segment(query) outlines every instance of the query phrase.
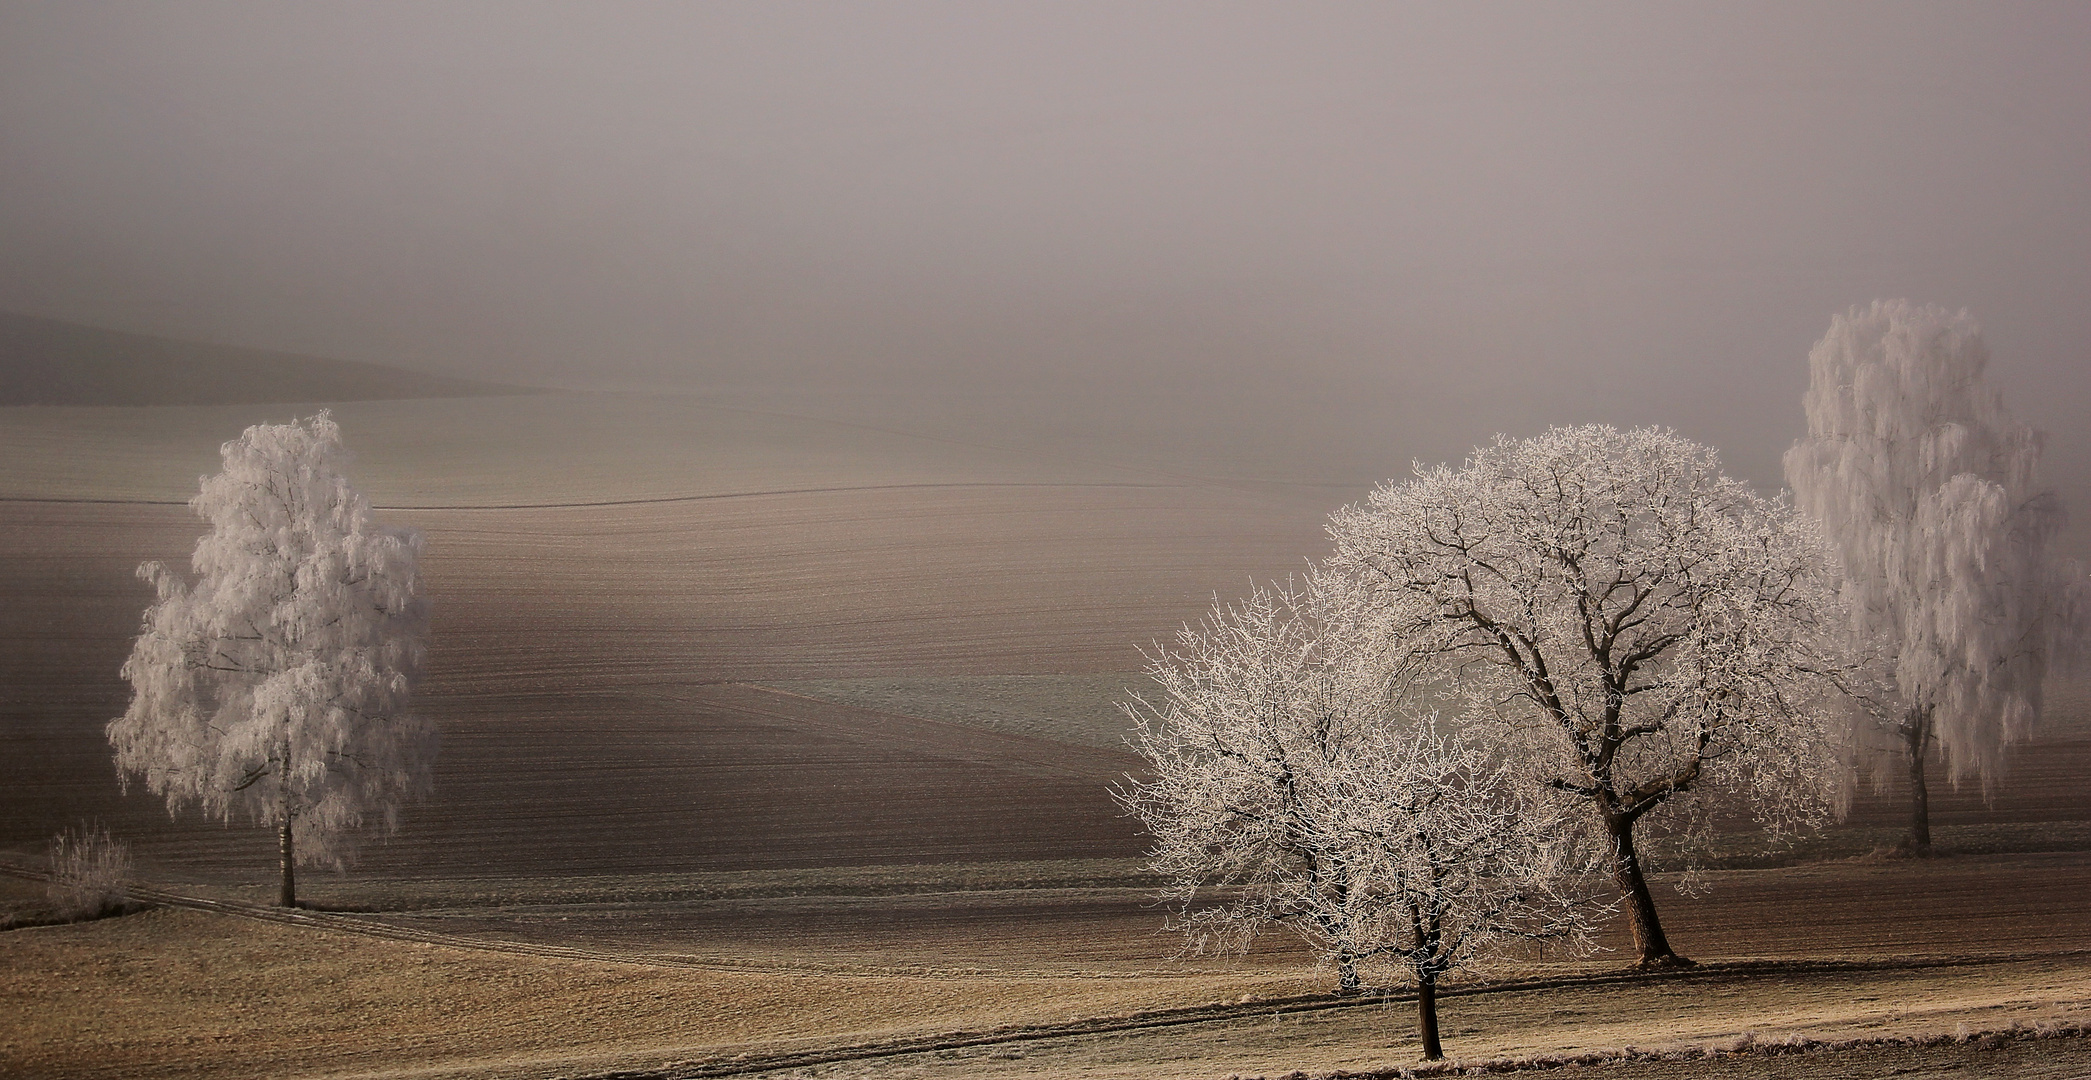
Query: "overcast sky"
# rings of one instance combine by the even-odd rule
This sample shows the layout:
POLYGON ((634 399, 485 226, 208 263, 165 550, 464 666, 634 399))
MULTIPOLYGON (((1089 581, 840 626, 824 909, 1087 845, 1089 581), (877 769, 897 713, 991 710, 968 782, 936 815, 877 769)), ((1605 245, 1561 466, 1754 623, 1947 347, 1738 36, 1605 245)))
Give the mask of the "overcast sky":
POLYGON ((1403 446, 1471 445, 1499 429, 1526 435, 1551 422, 1665 423, 1718 446, 1753 481, 1775 484, 1777 455, 1800 431, 1806 352, 1835 311, 1885 295, 1972 309, 1984 324, 2008 405, 2052 432, 2052 458, 2083 518, 2091 366, 2091 5, 1130 4, 30 3, 0 1, 0 308, 126 329, 529 381, 719 388, 769 380, 1027 393, 1079 402, 1110 392, 1277 425, 1431 431, 1403 446))

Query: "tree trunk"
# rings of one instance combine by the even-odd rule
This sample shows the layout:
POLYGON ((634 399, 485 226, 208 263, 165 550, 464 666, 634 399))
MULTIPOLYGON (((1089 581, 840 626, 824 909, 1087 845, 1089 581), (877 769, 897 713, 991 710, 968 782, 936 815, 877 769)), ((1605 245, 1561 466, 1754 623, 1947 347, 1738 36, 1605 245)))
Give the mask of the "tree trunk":
POLYGON ((1419 979, 1417 1000, 1419 1033, 1425 1060, 1436 1061, 1443 1057, 1437 1016, 1435 994, 1435 976, 1419 979))
POLYGON ((281 881, 279 905, 288 908, 297 907, 295 885, 293 833, 293 818, 287 815, 280 825, 279 838, 281 881))
POLYGON ((1909 760, 1909 771, 1911 794, 1911 824, 1908 845, 1914 855, 1927 855, 1931 854, 1931 839, 1928 817, 1928 790, 1925 771, 1925 761, 1929 738, 1929 717, 1913 710, 1903 726, 1909 760))
POLYGON ((1355 958, 1346 948, 1338 953, 1337 965, 1339 980, 1338 994, 1353 995, 1362 992, 1361 982, 1357 971, 1355 958))
POLYGON ((1632 838, 1632 821, 1608 816, 1606 823, 1615 843, 1614 880, 1627 896, 1630 925, 1641 968, 1691 966, 1692 962, 1676 954, 1671 948, 1662 929, 1632 838))

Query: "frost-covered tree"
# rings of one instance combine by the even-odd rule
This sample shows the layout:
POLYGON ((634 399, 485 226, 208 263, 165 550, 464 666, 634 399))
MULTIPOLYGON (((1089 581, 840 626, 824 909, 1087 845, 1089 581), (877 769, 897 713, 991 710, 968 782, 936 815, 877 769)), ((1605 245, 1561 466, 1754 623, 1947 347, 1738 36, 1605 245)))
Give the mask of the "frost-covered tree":
POLYGON ((2083 624, 2083 572, 2050 557, 2049 543, 2063 521, 2056 497, 2037 477, 2043 438, 2004 409, 2000 395, 1983 380, 1989 357, 1973 317, 1901 301, 1879 301, 1834 317, 1829 331, 1810 353, 1811 383, 1803 400, 1810 433, 1786 453, 1785 470, 1800 507, 1820 520, 1841 556, 1853 627, 1881 663, 1859 691, 1870 721, 1890 737, 1858 740, 1861 747, 1905 759, 1913 797, 1909 846, 1920 853, 1930 848, 1925 757, 1932 744, 1940 748, 1955 783, 1973 773, 1987 790, 2000 773, 2004 746, 2024 738, 2039 716, 2048 661, 2083 624))
POLYGON ((121 776, 138 776, 176 812, 191 802, 218 818, 245 817, 277 828, 283 906, 296 906, 294 866, 319 862, 339 866, 353 855, 353 831, 374 816, 390 831, 402 800, 426 792, 437 740, 433 725, 410 709, 410 690, 422 664, 427 608, 418 577, 419 534, 373 524, 368 504, 342 475, 347 458, 335 422, 325 411, 305 422, 254 426, 221 448, 223 471, 204 480, 190 507, 212 527, 192 553, 193 585, 156 562, 138 570, 158 591, 122 673, 135 690, 129 708, 107 728, 121 776))
POLYGON ((1383 730, 1368 764, 1327 820, 1333 840, 1356 849, 1367 894, 1376 899, 1371 941, 1393 943, 1386 951, 1417 990, 1419 1036, 1426 1059, 1441 1058, 1435 991, 1441 978, 1512 942, 1558 939, 1580 948, 1611 905, 1593 902, 1584 884, 1592 868, 1570 840, 1572 804, 1528 783, 1510 762, 1462 728, 1440 729, 1434 717, 1383 730))
POLYGON ((1507 766, 1459 732, 1399 716, 1392 709, 1384 650, 1326 607, 1327 596, 1312 589, 1258 589, 1237 607, 1218 607, 1205 626, 1182 631, 1176 652, 1162 654, 1150 668, 1161 693, 1127 708, 1138 725, 1137 746, 1153 767, 1152 777, 1118 792, 1154 837, 1153 867, 1164 875, 1188 949, 1241 948, 1268 925, 1290 926, 1334 964, 1342 993, 1363 990, 1359 965, 1375 957, 1395 963, 1418 988, 1419 1028, 1426 1058, 1440 1057, 1435 994, 1439 978, 1512 939, 1582 938, 1592 913, 1574 891, 1582 869, 1572 864, 1561 821, 1566 801, 1515 780, 1507 766))
POLYGON ((1530 441, 1500 438, 1461 467, 1424 467, 1332 516, 1330 571, 1377 614, 1382 638, 1409 656, 1408 694, 1437 694, 1507 747, 1516 747, 1528 776, 1587 805, 1578 819, 1610 859, 1643 965, 1686 964, 1667 943, 1645 877, 1635 826, 1661 808, 1672 831, 1708 831, 1715 809, 1753 814, 1773 832, 1819 821, 1831 808, 1837 791, 1836 739, 1812 705, 1821 672, 1836 665, 1827 628, 1839 622, 1825 550, 1805 519, 1719 472, 1715 452, 1665 432, 1592 426, 1554 429, 1530 441))

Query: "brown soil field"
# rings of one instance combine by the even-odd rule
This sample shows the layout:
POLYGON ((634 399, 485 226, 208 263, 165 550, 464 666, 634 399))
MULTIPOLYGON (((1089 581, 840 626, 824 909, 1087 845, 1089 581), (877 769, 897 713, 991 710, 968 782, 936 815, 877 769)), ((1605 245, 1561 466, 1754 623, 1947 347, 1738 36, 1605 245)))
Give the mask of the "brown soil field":
MULTIPOLYGON (((374 937, 315 925, 289 926, 174 908, 100 922, 12 931, 1 937, 0 996, 17 1022, 0 1038, 0 1073, 39 1076, 557 1076, 650 1075, 1208 1077, 1401 1068, 1418 1065, 1404 999, 1346 1001, 1316 995, 1326 975, 1283 963, 1158 977, 1085 978, 1073 973, 925 973, 707 968, 595 956, 534 956, 374 937)), ((1554 981, 1525 989, 1473 986, 1441 1000, 1449 1051, 1470 1061, 1646 1048, 1733 1046, 1738 1039, 1843 1039, 2031 1029, 2091 1022, 2091 957, 2080 951, 2059 954, 1840 966, 1714 965, 1683 975, 1554 981)), ((2037 1060, 2083 1063, 2082 1039, 2032 1045, 2037 1060)), ((1877 1075, 1834 1060, 1792 1075, 1877 1075)), ((1665 1075, 1629 1067, 1616 1075, 1665 1075)))
MULTIPOLYGON (((426 580, 437 605, 422 703, 445 734, 432 803, 412 811, 394 843, 369 848, 364 867, 374 872, 542 874, 889 862, 1131 856, 1138 846, 1102 789, 1133 765, 1126 754, 895 716, 721 683, 822 675, 1127 669, 1140 647, 1201 610, 1215 592, 1292 564, 1318 526, 1250 497, 1198 488, 962 488, 788 495, 609 508, 399 513, 427 532, 426 580)), ((182 562, 197 532, 182 507, 2 502, 0 647, 10 656, 0 711, 22 752, 6 759, 4 848, 36 844, 69 822, 96 817, 131 837, 153 873, 211 872, 252 863, 267 837, 199 822, 172 823, 143 791, 120 796, 100 730, 127 700, 118 669, 150 593, 130 572, 143 557, 182 562)))
MULTIPOLYGON (((1015 454, 844 426, 802 443, 774 416, 743 414, 744 427, 645 437, 546 415, 573 453, 537 488, 515 474, 560 457, 558 438, 512 462, 459 436, 430 451, 426 485, 398 461, 377 469, 391 505, 452 506, 381 514, 424 530, 435 621, 422 703, 445 737, 432 795, 345 875, 308 870, 300 885, 312 903, 358 914, 294 925, 181 909, 0 933, 1 1075, 591 1075, 679 1062, 758 1069, 781 1053, 825 1048, 845 1058, 776 1075, 1229 1076, 1415 1064, 1403 1004, 1259 1012, 1259 1003, 1321 992, 1330 981, 1292 941, 1273 936, 1246 957, 1177 958, 1138 862, 1143 840, 1107 792, 1139 763, 1114 743, 1109 684, 1141 666, 1140 650, 1254 579, 1283 575, 1320 550, 1329 495, 1314 485, 1227 481, 1015 454), (618 472, 620 455, 699 461, 713 444, 741 446, 722 471, 685 482, 618 472), (1226 1002, 1196 1022, 1083 1034, 1053 1024, 1226 1002), (1038 1027, 1036 1033, 967 1047, 952 1032, 1038 1027), (918 1053, 847 1052, 926 1039, 918 1053)), ((1892 839, 1902 819, 1897 786, 1860 795, 1850 822, 1791 851, 1724 854, 1697 895, 1659 894, 1673 942, 1713 968, 1688 978, 1448 998, 1448 1045, 1475 1058, 1784 1035, 1911 1034, 2080 1021, 2091 966, 2091 712, 2080 687, 2062 686, 2049 731, 2015 753, 2010 781, 1992 794, 1935 787, 1934 820, 1951 858, 1850 859, 1892 839)), ((184 564, 199 527, 181 506, 81 500, 186 497, 132 471, 159 446, 196 457, 200 413, 101 416, 84 437, 56 414, 0 419, 0 445, 28 447, 0 505, 0 676, 0 859, 29 866, 58 829, 96 818, 133 846, 141 879, 196 897, 266 899, 273 879, 273 837, 246 825, 171 818, 153 796, 119 789, 101 729, 127 699, 117 671, 150 593, 131 573, 147 557, 184 564), (99 449, 71 474, 59 466, 83 445, 99 449)), ((1577 961, 1525 958, 1514 972, 1589 977, 1618 968, 1616 951, 1577 961)), ((1928 1048, 1912 1068, 1991 1066, 1975 1049, 1928 1048)), ((2082 1039, 1979 1052, 2068 1062, 2082 1039)), ((409 438, 426 402, 367 406, 409 438)), ((547 398, 507 399, 500 418, 548 408, 547 398)), ((1620 1076, 1663 1076, 1661 1063, 1627 1064, 1620 1076)))
MULTIPOLYGON (((368 848, 362 868, 374 874, 470 875, 699 871, 830 864, 1131 857, 1139 844, 1103 791, 1136 763, 1124 753, 885 713, 725 682, 904 672, 920 678, 1031 671, 1116 672, 1139 664, 1138 648, 1201 613, 1213 592, 1285 569, 1319 526, 1253 497, 1209 489, 1029 488, 845 492, 566 510, 420 512, 411 516, 430 538, 426 574, 438 607, 423 703, 445 732, 433 801, 411 810, 398 838, 368 848)), ((0 647, 8 659, 0 711, 19 751, 0 764, 7 812, 0 847, 30 854, 59 827, 96 817, 132 838, 150 874, 212 879, 268 863, 268 837, 191 819, 173 823, 146 793, 119 794, 100 728, 126 700, 117 671, 149 592, 129 571, 144 557, 181 561, 197 530, 181 507, 2 502, 0 647)), ((2084 821, 2091 749, 2078 698, 2065 699, 2052 737, 2020 750, 2011 783, 1986 805, 1973 785, 1934 796, 1939 825, 2084 821)), ((1900 814, 1895 787, 1860 799, 1854 822, 1892 828, 1900 814)))
MULTIPOLYGON (((1162 931, 1148 891, 1135 887, 981 887, 889 895, 852 894, 845 884, 829 883, 804 895, 633 902, 617 900, 503 905, 461 904, 379 915, 387 923, 450 933, 642 954, 660 953, 722 961, 758 959, 778 966, 1104 973, 1292 969, 1312 961, 1285 933, 1268 934, 1249 956, 1175 959, 1179 941, 1162 931)), ((1774 869, 1705 872, 1692 895, 1666 890, 1657 897, 1672 943, 1703 960, 1845 960, 1957 957, 2091 950, 2091 853, 2072 852, 1884 861, 1836 861, 1774 869)), ((1623 925, 1600 938, 1600 952, 1569 966, 1579 970, 1617 966, 1629 952, 1623 925)))
MULTIPOLYGON (((741 1054, 761 1048, 834 1044, 839 1036, 876 1039, 913 1030, 924 1015, 969 1028, 1039 1017, 1058 1019, 1120 1009, 1129 998, 1113 981, 863 979, 752 972, 696 972, 679 968, 490 954, 170 910, 89 924, 9 932, 4 980, 8 1013, 23 1021, 0 1041, 0 1070, 10 1075, 289 1075, 296 1074, 549 1075, 656 1064, 699 1053, 741 1054)), ((1187 1005, 1209 1000, 1219 988, 1214 984, 1179 986, 1158 996, 1187 1005)))

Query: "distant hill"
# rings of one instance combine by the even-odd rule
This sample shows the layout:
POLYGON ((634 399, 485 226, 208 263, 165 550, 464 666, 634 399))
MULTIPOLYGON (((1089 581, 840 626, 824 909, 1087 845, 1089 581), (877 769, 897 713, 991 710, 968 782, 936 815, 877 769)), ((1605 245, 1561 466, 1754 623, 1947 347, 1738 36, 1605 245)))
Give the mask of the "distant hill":
POLYGON ((385 365, 170 339, 101 329, 37 317, 0 312, 0 405, 130 406, 151 405, 224 405, 381 400, 536 393, 531 388, 425 374, 385 365))

